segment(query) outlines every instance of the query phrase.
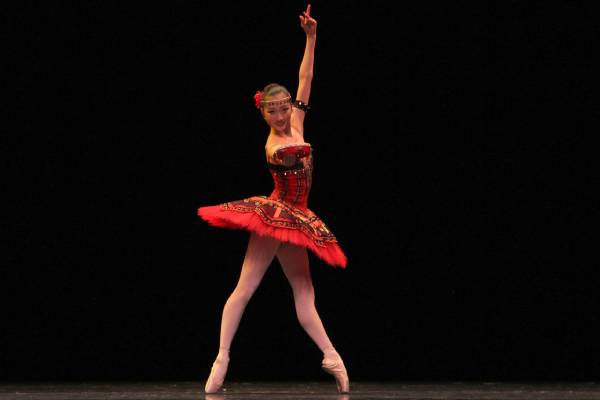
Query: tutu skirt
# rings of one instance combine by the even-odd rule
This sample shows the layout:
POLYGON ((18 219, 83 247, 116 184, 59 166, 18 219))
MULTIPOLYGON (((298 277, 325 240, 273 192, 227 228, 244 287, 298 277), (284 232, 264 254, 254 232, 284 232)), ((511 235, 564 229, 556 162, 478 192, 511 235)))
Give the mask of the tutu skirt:
POLYGON ((331 266, 345 268, 347 260, 335 237, 319 217, 314 214, 310 209, 290 206, 284 202, 264 196, 253 196, 253 197, 212 206, 200 207, 197 214, 209 224, 213 226, 230 229, 244 229, 262 236, 268 236, 283 242, 305 247, 331 266))

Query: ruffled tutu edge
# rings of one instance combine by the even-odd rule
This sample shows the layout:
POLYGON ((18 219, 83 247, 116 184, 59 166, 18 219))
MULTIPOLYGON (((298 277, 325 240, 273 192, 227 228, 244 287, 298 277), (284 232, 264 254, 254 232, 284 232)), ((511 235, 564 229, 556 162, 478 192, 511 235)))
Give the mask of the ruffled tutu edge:
POLYGON ((347 258, 339 246, 336 242, 330 242, 321 247, 316 244, 302 232, 295 229, 280 227, 274 227, 264 222, 260 216, 254 212, 241 212, 226 210, 222 209, 219 205, 202 207, 198 208, 197 213, 202 219, 212 226, 229 229, 242 229, 250 231, 262 236, 268 236, 283 242, 290 243, 308 248, 310 250, 321 259, 331 266, 336 267, 345 268, 347 264, 347 258))

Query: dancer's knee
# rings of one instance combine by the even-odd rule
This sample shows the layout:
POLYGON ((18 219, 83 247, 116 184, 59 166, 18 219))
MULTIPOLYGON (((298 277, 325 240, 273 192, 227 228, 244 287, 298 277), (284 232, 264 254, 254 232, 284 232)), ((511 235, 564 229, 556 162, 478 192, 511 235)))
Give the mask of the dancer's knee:
POLYGON ((233 292, 229 298, 233 301, 243 303, 248 303, 251 298, 256 290, 256 285, 244 285, 242 286, 238 285, 233 292))
POLYGON ((300 282, 295 282, 292 286, 293 293, 295 302, 297 303, 314 302, 315 293, 314 292, 314 287, 310 281, 298 281, 300 282))

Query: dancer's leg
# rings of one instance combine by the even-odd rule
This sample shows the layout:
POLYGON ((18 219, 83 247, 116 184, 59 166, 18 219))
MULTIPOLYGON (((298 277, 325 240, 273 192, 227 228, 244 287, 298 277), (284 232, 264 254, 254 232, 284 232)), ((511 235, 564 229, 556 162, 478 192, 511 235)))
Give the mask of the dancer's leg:
POLYGON ((307 252, 305 248, 289 244, 282 244, 279 248, 277 254, 278 259, 287 278, 292 288, 297 316, 301 325, 312 339, 323 352, 333 348, 333 346, 324 328, 315 306, 315 294, 310 271, 307 252))
POLYGON ((339 392, 345 393, 349 391, 349 381, 343 361, 333 346, 324 328, 315 306, 315 295, 308 263, 308 256, 305 248, 289 244, 282 244, 277 251, 277 256, 293 291, 296 311, 299 322, 308 334, 325 355, 322 364, 323 369, 335 377, 339 392))
POLYGON ((213 393, 221 387, 228 367, 230 346, 234 337, 247 304, 259 285, 265 273, 272 261, 278 249, 280 242, 272 238, 259 236, 251 232, 238 284, 226 302, 222 314, 219 353, 206 383, 205 389, 206 393, 213 393))
POLYGON ((262 280, 278 249, 280 242, 270 237, 264 237, 251 233, 240 275, 237 285, 225 304, 222 317, 220 339, 220 348, 229 350, 232 341, 246 306, 262 280))

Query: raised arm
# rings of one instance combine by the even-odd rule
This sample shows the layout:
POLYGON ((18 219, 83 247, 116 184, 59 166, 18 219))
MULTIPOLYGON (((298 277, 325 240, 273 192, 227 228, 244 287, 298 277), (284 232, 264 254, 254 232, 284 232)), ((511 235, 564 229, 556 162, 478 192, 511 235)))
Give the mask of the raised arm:
MULTIPOLYGON (((299 81, 298 88, 295 100, 299 101, 305 104, 309 104, 309 100, 313 75, 314 54, 316 39, 316 35, 317 21, 310 15, 311 5, 309 4, 301 16, 299 16, 301 26, 306 35, 306 42, 304 52, 299 71, 299 81)), ((300 108, 294 107, 292 124, 303 133, 303 126, 305 111, 300 108)))

